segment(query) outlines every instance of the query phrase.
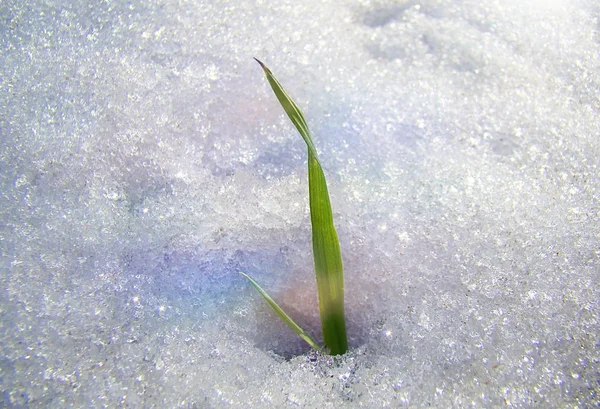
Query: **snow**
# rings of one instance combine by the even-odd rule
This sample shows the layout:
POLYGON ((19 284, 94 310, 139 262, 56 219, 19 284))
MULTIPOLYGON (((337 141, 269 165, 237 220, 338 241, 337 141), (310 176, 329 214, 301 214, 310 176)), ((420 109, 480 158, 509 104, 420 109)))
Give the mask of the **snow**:
POLYGON ((1 186, 0 363, 1 407, 172 408, 537 407, 586 408, 600 405, 600 321, 598 279, 600 268, 600 180, 599 175, 600 7, 592 0, 476 2, 467 0, 381 1, 112 1, 86 2, 9 0, 0 4, 0 128, 1 186), (253 56, 265 62, 306 113, 328 181, 346 269, 346 300, 351 352, 341 357, 318 356, 282 323, 238 272, 250 274, 316 338, 321 339, 310 238, 305 145, 281 110, 253 56))

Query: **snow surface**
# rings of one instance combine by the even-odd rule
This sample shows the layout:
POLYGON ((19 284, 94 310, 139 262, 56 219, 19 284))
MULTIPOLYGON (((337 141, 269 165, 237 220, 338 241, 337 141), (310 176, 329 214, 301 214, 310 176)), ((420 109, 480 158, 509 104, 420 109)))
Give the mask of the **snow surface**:
POLYGON ((333 408, 384 407, 487 408, 498 407, 591 408, 600 406, 600 185, 598 162, 600 155, 600 7, 595 0, 571 0, 277 1, 129 1, 3 0, 0 6, 1 257, 0 294, 0 407, 149 408, 333 408), (352 350, 342 357, 315 356, 274 314, 237 271, 249 273, 320 339, 307 202, 306 147, 282 112, 253 56, 264 60, 306 113, 327 175, 346 268, 347 311, 352 350))

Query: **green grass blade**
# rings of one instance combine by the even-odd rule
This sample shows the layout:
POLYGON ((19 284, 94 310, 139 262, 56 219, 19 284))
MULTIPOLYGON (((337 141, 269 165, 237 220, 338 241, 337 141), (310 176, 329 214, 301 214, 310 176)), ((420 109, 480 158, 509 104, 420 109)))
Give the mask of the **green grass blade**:
POLYGON ((295 126, 306 143, 309 149, 313 154, 316 159, 317 157, 317 153, 310 134, 307 123, 301 110, 289 96, 278 81, 267 67, 259 60, 255 58, 256 61, 260 64, 264 71, 270 85, 283 108, 292 122, 295 126))
POLYGON ((344 279, 342 257, 337 233, 334 226, 331 206, 326 181, 307 123, 301 110, 286 92, 270 70, 260 61, 256 59, 263 69, 270 85, 286 113, 299 132, 306 143, 308 148, 309 195, 313 240, 313 250, 319 297, 320 311, 325 345, 329 348, 331 355, 344 354, 348 349, 344 310, 344 279))
POLYGON ((305 341, 313 348, 318 351, 321 351, 322 349, 301 327, 294 322, 292 318, 288 316, 268 294, 250 277, 244 273, 240 272, 240 274, 246 278, 252 285, 264 298, 267 302, 282 320, 299 336, 305 341))

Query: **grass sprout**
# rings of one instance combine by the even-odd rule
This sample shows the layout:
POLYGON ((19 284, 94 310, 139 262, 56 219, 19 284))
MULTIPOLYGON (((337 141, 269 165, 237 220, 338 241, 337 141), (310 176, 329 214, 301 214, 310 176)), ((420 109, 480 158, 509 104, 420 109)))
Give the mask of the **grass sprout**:
MULTIPOLYGON (((269 69, 260 61, 256 59, 263 69, 269 83, 284 110, 304 140, 308 148, 308 164, 309 196, 312 232, 313 252, 318 290, 321 321, 325 346, 329 353, 333 355, 340 355, 346 353, 348 349, 344 309, 344 279, 342 257, 337 233, 334 226, 331 206, 325 176, 318 157, 307 123, 301 110, 287 93, 269 69)), ((244 273, 240 273, 249 281, 286 324, 312 347, 318 350, 322 350, 308 334, 297 325, 257 283, 244 273)))

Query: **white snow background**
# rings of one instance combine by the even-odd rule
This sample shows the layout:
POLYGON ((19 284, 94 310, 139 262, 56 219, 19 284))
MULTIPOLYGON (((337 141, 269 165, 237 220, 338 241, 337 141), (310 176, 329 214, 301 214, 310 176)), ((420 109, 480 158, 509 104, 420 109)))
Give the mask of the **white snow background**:
POLYGON ((600 269, 600 119, 600 5, 595 0, 251 1, 156 0, 38 1, 3 0, 0 4, 0 223, 0 407, 21 408, 377 408, 381 407, 438 408, 597 408, 600 404, 600 322, 598 278, 600 269), (351 351, 343 357, 317 356, 283 324, 237 271, 249 273, 320 340, 307 199, 306 147, 276 100, 254 56, 264 61, 304 110, 326 172, 346 269, 346 299, 351 351))

